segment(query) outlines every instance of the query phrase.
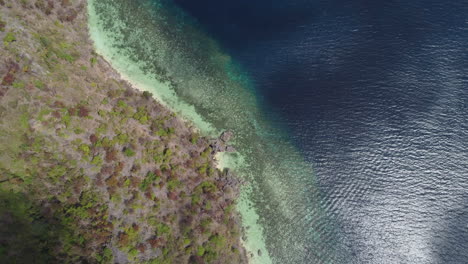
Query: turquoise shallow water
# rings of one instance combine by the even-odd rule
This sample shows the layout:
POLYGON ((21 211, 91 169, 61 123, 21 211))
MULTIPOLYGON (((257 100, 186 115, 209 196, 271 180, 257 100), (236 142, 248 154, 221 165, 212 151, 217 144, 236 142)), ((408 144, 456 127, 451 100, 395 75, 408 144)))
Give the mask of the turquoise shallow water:
POLYGON ((286 133, 272 124, 263 111, 254 92, 254 87, 247 73, 227 54, 222 51, 217 43, 202 31, 195 20, 168 1, 93 0, 88 2, 91 36, 95 42, 97 50, 127 79, 141 89, 152 91, 159 100, 191 122, 205 134, 214 136, 227 129, 234 131, 235 137, 233 144, 239 152, 223 158, 223 163, 233 167, 239 175, 245 178, 249 183, 243 191, 238 207, 242 215, 247 237, 246 246, 253 254, 252 263, 333 263, 338 261, 332 222, 324 216, 312 169, 303 159, 299 152, 289 141, 286 133))

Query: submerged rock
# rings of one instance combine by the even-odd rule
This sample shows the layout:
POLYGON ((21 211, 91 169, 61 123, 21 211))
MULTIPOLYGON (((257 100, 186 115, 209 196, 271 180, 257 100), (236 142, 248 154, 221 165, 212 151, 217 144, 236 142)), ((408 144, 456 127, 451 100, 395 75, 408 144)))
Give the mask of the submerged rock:
POLYGON ((212 154, 215 154, 219 152, 235 152, 236 150, 233 146, 227 145, 227 143, 233 136, 233 132, 229 131, 225 131, 216 139, 211 142, 210 146, 212 149, 212 154))
POLYGON ((230 140, 233 136, 234 135, 232 131, 224 131, 219 138, 221 141, 226 142, 230 140))
POLYGON ((226 146, 225 151, 226 152, 236 152, 236 149, 232 146, 226 146))

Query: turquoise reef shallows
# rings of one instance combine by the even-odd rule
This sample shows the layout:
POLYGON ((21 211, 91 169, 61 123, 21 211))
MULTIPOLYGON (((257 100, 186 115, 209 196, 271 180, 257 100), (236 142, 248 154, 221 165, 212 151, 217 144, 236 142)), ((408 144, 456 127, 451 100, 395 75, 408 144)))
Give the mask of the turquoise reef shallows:
POLYGON ((318 259, 322 263, 334 262, 334 254, 321 255, 321 249, 333 240, 323 230, 327 228, 327 223, 321 209, 311 169, 303 160, 297 150, 286 140, 286 136, 266 121, 256 101, 252 86, 246 74, 239 70, 228 55, 222 52, 215 41, 206 36, 192 19, 175 7, 169 1, 129 0, 88 0, 89 27, 97 52, 107 59, 128 81, 140 89, 150 91, 165 105, 192 123, 204 134, 215 136, 225 129, 233 130, 236 136, 232 144, 239 152, 225 155, 220 159, 220 166, 233 168, 250 183, 242 191, 238 204, 238 209, 242 216, 246 237, 245 246, 252 254, 251 263, 301 263, 308 259, 318 259))

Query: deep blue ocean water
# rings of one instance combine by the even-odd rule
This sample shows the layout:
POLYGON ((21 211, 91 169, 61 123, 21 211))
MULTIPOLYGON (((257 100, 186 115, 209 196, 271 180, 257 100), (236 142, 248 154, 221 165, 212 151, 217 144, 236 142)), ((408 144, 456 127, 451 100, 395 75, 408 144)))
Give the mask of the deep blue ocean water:
POLYGON ((468 1, 427 1, 417 0, 395 1, 313 1, 299 0, 283 1, 259 0, 253 1, 175 0, 173 1, 198 20, 203 27, 232 56, 243 66, 254 81, 256 92, 264 111, 275 125, 284 129, 314 169, 321 195, 321 201, 338 237, 336 248, 344 248, 348 263, 468 263, 468 1))

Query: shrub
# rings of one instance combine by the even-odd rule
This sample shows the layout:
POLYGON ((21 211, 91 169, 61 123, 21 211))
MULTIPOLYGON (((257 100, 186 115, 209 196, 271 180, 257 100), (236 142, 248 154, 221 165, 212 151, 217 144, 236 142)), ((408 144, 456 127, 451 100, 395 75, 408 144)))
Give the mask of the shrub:
POLYGON ((2 85, 4 85, 9 86, 13 84, 16 78, 14 74, 10 72, 8 72, 4 77, 2 81, 2 85))
POLYGON ((150 99, 152 97, 152 93, 148 92, 149 91, 144 91, 143 94, 142 94, 145 99, 150 99))
POLYGON ((167 134, 169 135, 171 135, 175 134, 175 128, 171 127, 167 129, 167 134))
POLYGON ((106 162, 112 162, 117 160, 117 156, 118 154, 116 150, 112 149, 106 152, 106 154, 105 158, 106 162))
POLYGON ((12 84, 13 88, 21 89, 25 87, 25 86, 24 82, 18 81, 16 82, 15 82, 12 84))
POLYGON ((67 171, 67 168, 63 166, 59 165, 56 165, 49 170, 48 175, 52 180, 56 181, 61 177, 65 175, 67 171))
POLYGON ((159 223, 155 226, 157 234, 160 236, 164 235, 169 234, 171 230, 169 226, 163 223, 159 223))
POLYGON ((141 251, 139 252, 144 253, 146 249, 146 246, 144 244, 140 243, 137 247, 138 251, 141 251))
POLYGON ((69 107, 71 108, 68 108, 68 112, 70 116, 76 116, 77 114, 77 108, 73 107, 69 107))
POLYGON ((90 60, 91 65, 93 66, 97 63, 97 59, 94 57, 93 56, 90 60))
POLYGON ((156 154, 158 155, 155 155, 154 154, 153 159, 156 164, 160 164, 163 163, 164 159, 163 156, 156 154))
POLYGON ((40 9, 43 12, 47 15, 49 15, 51 14, 54 7, 54 2, 50 0, 47 1, 47 2, 44 0, 37 0, 35 4, 36 8, 40 9))
POLYGON ((226 242, 226 239, 222 236, 218 235, 214 235, 209 238, 209 243, 213 246, 217 248, 222 248, 226 242))
POLYGON ((90 113, 89 109, 84 106, 79 106, 78 109, 78 116, 81 117, 85 117, 89 116, 89 111, 90 113))
POLYGON ((19 64, 12 60, 9 60, 6 65, 7 71, 10 72, 15 73, 19 71, 20 69, 20 68, 19 64))
POLYGON ((71 116, 69 112, 67 111, 62 117, 62 121, 65 125, 67 127, 70 125, 71 121, 71 116))
POLYGON ((223 210, 227 213, 225 214, 229 214, 232 213, 235 207, 235 206, 236 205, 232 204, 228 206, 223 210))
POLYGON ((139 121, 142 124, 147 124, 150 118, 146 111, 147 110, 143 107, 138 107, 138 110, 133 116, 134 119, 139 121))
POLYGON ((199 136, 195 134, 193 134, 190 139, 190 142, 195 145, 198 144, 199 136))
POLYGON ((155 134, 161 137, 164 137, 168 135, 167 131, 161 128, 155 133, 155 134))
POLYGON ((120 173, 123 169, 125 165, 125 163, 123 162, 119 162, 115 167, 115 173, 120 173))
POLYGON ((138 256, 138 250, 134 248, 129 251, 129 256, 134 257, 138 256))
POLYGON ((128 106, 123 100, 119 100, 117 103, 117 106, 120 108, 126 108, 128 106))
POLYGON ((43 36, 39 36, 39 41, 44 48, 50 48, 52 45, 52 43, 47 37, 43 36))
POLYGON ((152 172, 148 172, 146 176, 143 181, 142 181, 140 185, 140 189, 143 191, 146 191, 151 184, 156 181, 159 181, 160 179, 160 177, 156 175, 156 174, 152 172))
POLYGON ((74 9, 70 8, 72 9, 68 9, 64 10, 63 9, 59 11, 58 17, 61 22, 71 22, 77 18, 78 12, 74 9))
POLYGON ((42 121, 44 120, 44 116, 48 115, 49 113, 50 115, 51 110, 49 109, 41 109, 38 115, 38 120, 42 121))
POLYGON ((124 187, 129 187, 131 183, 131 178, 130 180, 129 178, 125 180, 124 183, 124 187))
POLYGON ((168 192, 167 196, 170 200, 174 200, 174 201, 178 199, 178 195, 174 192, 170 191, 171 192, 168 192))
POLYGON ((178 187, 180 187, 182 184, 182 182, 178 180, 174 179, 167 181, 167 189, 170 191, 172 191, 178 187))
POLYGON ((172 155, 173 154, 171 149, 170 148, 166 148, 163 153, 163 156, 166 161, 168 161, 172 155))
POLYGON ((103 162, 102 157, 98 155, 99 156, 96 156, 92 159, 91 164, 95 165, 96 166, 101 166, 103 162))
POLYGON ((111 249, 107 248, 105 248, 102 253, 102 254, 96 256, 96 261, 97 259, 98 263, 108 263, 112 262, 113 258, 113 254, 111 249))
POLYGON ((98 115, 102 117, 106 117, 107 113, 105 110, 101 109, 99 110, 98 111, 98 115))
POLYGON ((46 86, 45 85, 42 81, 38 80, 37 80, 33 81, 33 82, 36 88, 37 87, 38 89, 42 89, 46 86))
POLYGON ((6 46, 7 46, 11 43, 15 41, 16 41, 16 37, 14 33, 12 32, 8 32, 3 39, 5 47, 6 46))
POLYGON ((203 257, 206 262, 209 263, 210 263, 214 262, 217 258, 218 254, 216 252, 212 251, 206 251, 203 257))
POLYGON ((96 133, 103 134, 107 132, 107 124, 103 123, 104 124, 100 124, 100 126, 96 129, 96 133))
POLYGON ((129 241, 129 235, 124 232, 120 232, 122 233, 119 233, 118 238, 118 245, 121 247, 126 247, 128 245, 129 241))
POLYGON ((114 174, 112 176, 106 179, 106 183, 108 187, 113 188, 118 187, 119 183, 119 181, 118 177, 114 174))
POLYGON ((201 196, 198 194, 193 194, 191 198, 191 204, 194 205, 199 205, 201 202, 201 196))
POLYGON ((127 147, 128 148, 125 148, 123 152, 124 152, 124 155, 128 157, 132 157, 136 155, 136 154, 131 148, 127 147))
POLYGON ((207 174, 207 173, 209 169, 209 163, 206 163, 204 164, 198 168, 198 171, 200 175, 204 175, 207 174))
POLYGON ((95 134, 91 134, 89 140, 90 138, 90 140, 92 144, 96 144, 97 143, 99 139, 98 138, 95 134))
POLYGON ((199 155, 203 158, 207 158, 212 151, 212 148, 210 147, 208 147, 199 155))
MULTIPOLYGON (((66 107, 64 102, 59 101, 54 101, 52 105, 49 101, 49 105, 54 108, 61 108, 60 111, 64 111, 68 109, 66 109, 63 109, 66 107)), ((69 111, 70 112, 74 109, 72 108, 71 108, 67 110, 69 111)))
POLYGON ((205 249, 204 247, 200 245, 200 246, 197 247, 197 256, 203 256, 205 253, 205 249))
POLYGON ((79 57, 79 55, 76 51, 72 49, 70 44, 63 42, 61 43, 59 43, 59 47, 51 50, 57 57, 61 59, 71 63, 76 61, 79 57))
POLYGON ((100 147, 109 148, 113 146, 114 145, 110 139, 106 137, 101 138, 103 139, 98 140, 98 141, 95 145, 96 147, 100 147))
POLYGON ((130 140, 129 135, 124 133, 120 133, 111 140, 115 143, 117 143, 122 145, 128 143, 130 140))
POLYGON ((212 220, 209 218, 205 218, 207 219, 203 219, 200 223, 201 227, 205 229, 212 223, 212 220))
POLYGON ((213 182, 205 181, 204 181, 195 188, 195 192, 212 193, 216 192, 217 191, 217 187, 216 186, 213 182))
POLYGON ((80 152, 81 151, 85 156, 88 156, 90 153, 90 148, 89 146, 85 144, 81 144, 78 148, 80 152))
POLYGON ((20 116, 20 121, 21 127, 25 128, 23 129, 28 129, 29 127, 29 118, 30 118, 28 113, 26 112, 24 113, 20 116))
POLYGON ((139 164, 134 164, 131 169, 130 171, 133 173, 135 173, 139 171, 140 171, 141 167, 139 164))

